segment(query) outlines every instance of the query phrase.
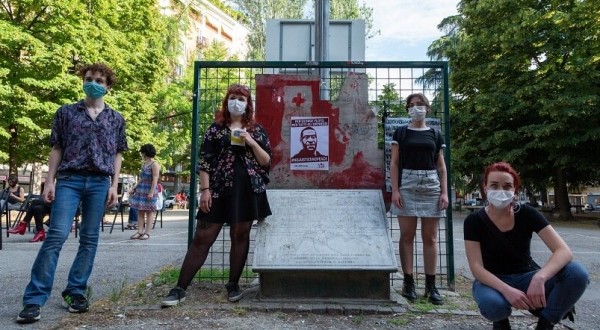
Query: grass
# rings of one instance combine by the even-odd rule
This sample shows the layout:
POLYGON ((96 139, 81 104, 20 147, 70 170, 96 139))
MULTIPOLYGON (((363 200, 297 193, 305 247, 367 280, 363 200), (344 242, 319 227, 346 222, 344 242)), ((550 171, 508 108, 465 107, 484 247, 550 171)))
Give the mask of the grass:
POLYGON ((238 316, 244 316, 249 312, 244 308, 239 307, 235 307, 231 309, 230 312, 238 316))
POLYGON ((117 303, 122 297, 124 293, 127 286, 128 278, 126 277, 124 278, 123 278, 118 286, 111 289, 111 293, 109 295, 109 300, 114 303, 117 303))
POLYGON ((175 284, 177 281, 179 276, 180 270, 175 268, 172 266, 167 266, 159 271, 154 278, 152 282, 153 284, 158 286, 162 285, 171 284, 175 284))
POLYGON ((436 309, 436 305, 435 305, 431 303, 425 298, 420 298, 422 299, 418 299, 415 303, 411 305, 411 309, 412 309, 418 312, 427 313, 435 309, 436 309))
POLYGON ((352 322, 355 324, 359 325, 363 323, 364 321, 364 317, 361 315, 357 315, 352 318, 352 322))
MULTIPOLYGON (((167 266, 160 270, 154 277, 152 282, 154 286, 171 285, 175 285, 179 277, 180 269, 172 266, 167 266)), ((201 268, 194 278, 200 282, 205 282, 226 281, 229 277, 230 270, 228 268, 214 269, 210 269, 201 268)), ((251 268, 247 267, 243 270, 243 274, 251 273, 251 268)))
POLYGON ((394 326, 405 326, 409 324, 410 324, 411 320, 410 317, 394 317, 394 318, 387 320, 387 323, 394 326))
POLYGON ((88 285, 84 294, 88 301, 91 301, 93 297, 93 291, 92 286, 88 285))

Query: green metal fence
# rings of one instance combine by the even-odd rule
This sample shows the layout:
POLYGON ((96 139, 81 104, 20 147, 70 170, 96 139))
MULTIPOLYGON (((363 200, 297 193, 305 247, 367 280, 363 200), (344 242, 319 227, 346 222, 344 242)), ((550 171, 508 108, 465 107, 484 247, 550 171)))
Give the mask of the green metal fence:
MULTIPOLYGON (((406 117, 406 112, 402 102, 407 95, 417 92, 423 93, 430 99, 432 110, 431 116, 440 120, 446 143, 445 156, 448 174, 448 183, 450 183, 451 164, 450 159, 451 144, 449 132, 449 120, 448 67, 447 62, 248 62, 196 61, 194 69, 193 113, 191 170, 195 168, 202 137, 205 129, 212 123, 214 112, 217 111, 229 85, 239 83, 249 86, 253 95, 256 87, 254 77, 259 74, 319 75, 321 83, 321 99, 334 100, 339 93, 344 76, 350 72, 367 74, 368 78, 368 103, 377 113, 380 119, 379 142, 378 148, 384 153, 383 138, 383 123, 386 117, 406 117)), ((439 287, 453 290, 455 281, 452 221, 452 214, 450 206, 445 221, 440 221, 438 276, 439 287)), ((213 246, 204 267, 203 280, 227 282, 229 239, 228 227, 224 227, 223 232, 213 246)), ((415 243, 415 272, 418 286, 422 285, 423 278, 422 247, 419 226, 415 243)), ((193 238, 195 213, 198 193, 196 189, 190 189, 190 197, 191 201, 189 217, 189 243, 193 238)), ((242 280, 250 281, 257 276, 250 270, 253 257, 255 230, 252 230, 250 251, 247 263, 247 269, 242 276, 242 280)), ((388 214, 389 227, 392 239, 398 251, 399 227, 396 218, 388 214)), ((190 187, 197 187, 197 174, 192 170, 190 187)), ((396 274, 391 276, 392 285, 399 279, 396 274)), ((448 186, 448 192, 452 191, 448 186)))

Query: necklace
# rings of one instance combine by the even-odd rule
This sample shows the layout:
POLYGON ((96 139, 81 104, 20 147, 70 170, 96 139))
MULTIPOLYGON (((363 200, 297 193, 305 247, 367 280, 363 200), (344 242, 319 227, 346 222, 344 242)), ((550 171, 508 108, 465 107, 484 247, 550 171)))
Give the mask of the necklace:
POLYGON ((85 106, 87 107, 86 108, 90 113, 94 112, 92 113, 97 116, 103 109, 104 108, 99 109, 85 106))

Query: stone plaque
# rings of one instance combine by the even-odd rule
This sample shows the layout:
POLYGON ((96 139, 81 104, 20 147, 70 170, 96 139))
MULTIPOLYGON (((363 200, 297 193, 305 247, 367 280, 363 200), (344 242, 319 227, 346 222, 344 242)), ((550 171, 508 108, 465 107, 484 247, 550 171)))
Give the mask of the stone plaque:
POLYGON ((288 270, 308 271, 317 270, 348 270, 396 272, 398 268, 385 214, 385 207, 381 190, 268 190, 267 193, 273 214, 260 224, 256 239, 256 246, 253 263, 253 272, 266 272, 288 270))

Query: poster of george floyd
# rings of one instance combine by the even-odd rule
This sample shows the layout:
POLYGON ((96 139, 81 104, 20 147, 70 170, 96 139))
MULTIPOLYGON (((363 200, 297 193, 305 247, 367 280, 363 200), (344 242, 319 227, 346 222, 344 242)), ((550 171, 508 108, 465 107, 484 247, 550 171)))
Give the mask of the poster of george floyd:
POLYGON ((292 117, 290 128, 290 170, 321 170, 325 171, 329 170, 329 117, 292 117))

